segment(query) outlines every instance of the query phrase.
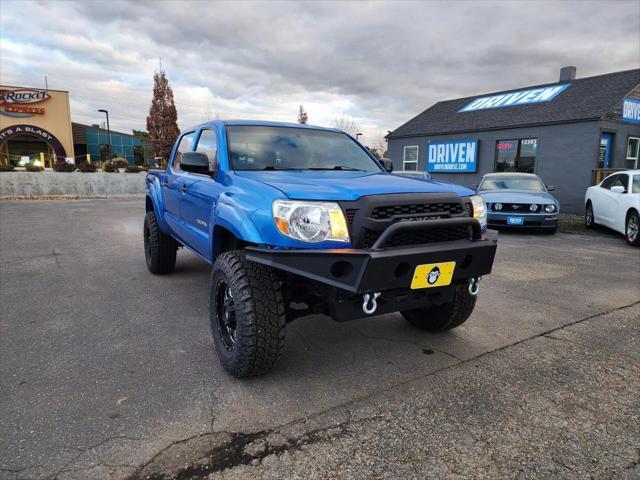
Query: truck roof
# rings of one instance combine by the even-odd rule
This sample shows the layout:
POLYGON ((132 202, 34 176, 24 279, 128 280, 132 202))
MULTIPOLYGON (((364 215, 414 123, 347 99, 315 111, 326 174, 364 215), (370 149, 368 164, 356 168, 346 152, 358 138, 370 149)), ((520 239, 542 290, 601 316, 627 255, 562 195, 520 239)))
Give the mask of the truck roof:
POLYGON ((199 127, 218 125, 231 126, 235 125, 244 126, 264 126, 279 127, 302 128, 329 131, 342 132, 340 129, 325 127, 314 125, 310 125, 297 123, 281 122, 258 120, 234 119, 229 119, 227 120, 211 120, 191 127, 190 129, 201 128, 199 127))

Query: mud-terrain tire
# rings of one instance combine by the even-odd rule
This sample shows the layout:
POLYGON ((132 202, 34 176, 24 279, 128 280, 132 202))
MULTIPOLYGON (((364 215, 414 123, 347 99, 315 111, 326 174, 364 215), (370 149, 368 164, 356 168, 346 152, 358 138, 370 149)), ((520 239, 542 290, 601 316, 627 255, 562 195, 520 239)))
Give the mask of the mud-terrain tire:
POLYGON ((155 274, 166 274, 172 272, 175 268, 177 249, 177 244, 173 238, 163 233, 160 229, 154 211, 148 211, 145 217, 143 230, 145 257, 149 271, 155 274))
POLYGON ((232 375, 239 378, 261 375, 271 370, 281 355, 284 347, 286 319, 284 302, 280 283, 274 270, 264 265, 248 261, 240 249, 221 254, 216 260, 213 267, 210 286, 209 314, 215 349, 224 368, 232 375))
POLYGON ((476 303, 476 296, 471 295, 468 290, 468 283, 455 285, 454 296, 452 302, 427 308, 401 311, 402 316, 413 325, 418 328, 425 331, 434 332, 450 330, 464 323, 469 317, 473 311, 476 303))
POLYGON ((634 246, 640 246, 640 214, 636 211, 631 211, 627 216, 625 224, 625 237, 628 244, 634 246))

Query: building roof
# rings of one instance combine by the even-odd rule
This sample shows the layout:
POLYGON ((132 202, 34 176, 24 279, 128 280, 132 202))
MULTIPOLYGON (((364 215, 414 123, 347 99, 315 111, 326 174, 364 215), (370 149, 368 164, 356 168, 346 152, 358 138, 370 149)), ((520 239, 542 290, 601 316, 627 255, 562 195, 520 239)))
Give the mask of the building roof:
POLYGON ((577 79, 567 82, 558 82, 514 89, 439 102, 399 127, 389 134, 388 138, 394 138, 509 128, 544 124, 563 123, 601 119, 609 113, 623 97, 640 84, 640 69, 636 69, 577 79), (572 84, 548 102, 461 112, 459 111, 477 98, 498 95, 530 89, 561 85, 568 83, 572 84))

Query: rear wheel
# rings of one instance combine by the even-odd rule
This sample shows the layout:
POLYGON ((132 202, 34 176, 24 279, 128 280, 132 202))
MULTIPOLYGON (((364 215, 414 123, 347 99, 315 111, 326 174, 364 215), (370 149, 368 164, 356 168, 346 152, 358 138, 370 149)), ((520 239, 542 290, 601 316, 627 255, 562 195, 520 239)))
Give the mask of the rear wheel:
POLYGON ((215 348, 223 367, 234 376, 240 378, 264 374, 272 368, 281 355, 284 345, 286 321, 284 303, 280 283, 273 269, 257 263, 247 261, 242 251, 236 250, 221 254, 216 260, 213 268, 210 287, 210 321, 215 348))
POLYGON ((640 246, 640 216, 637 211, 632 211, 627 217, 625 230, 627 243, 633 246, 640 246))
POLYGON ((149 271, 155 274, 165 274, 173 271, 176 263, 177 244, 173 238, 163 233, 160 229, 154 211, 149 211, 146 215, 143 230, 145 258, 149 271))
POLYGON ((452 302, 427 308, 401 311, 402 316, 413 325, 422 330, 434 332, 450 330, 460 325, 466 321, 474 310, 476 300, 476 296, 470 294, 467 283, 454 286, 454 296, 452 302))
POLYGON ((586 205, 584 217, 584 222, 586 227, 589 228, 593 228, 595 225, 594 213, 593 208, 591 201, 589 201, 586 205))

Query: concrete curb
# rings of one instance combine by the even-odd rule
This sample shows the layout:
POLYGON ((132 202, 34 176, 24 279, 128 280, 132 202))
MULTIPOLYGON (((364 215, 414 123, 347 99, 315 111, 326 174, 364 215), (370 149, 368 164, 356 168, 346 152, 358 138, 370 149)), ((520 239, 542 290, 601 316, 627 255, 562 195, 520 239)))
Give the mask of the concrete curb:
POLYGON ((42 199, 60 198, 65 199, 90 198, 118 198, 130 196, 136 197, 145 194, 146 189, 145 182, 146 173, 112 173, 98 172, 92 173, 43 171, 45 172, 0 172, 0 198, 7 199, 23 199, 27 198, 42 199))

